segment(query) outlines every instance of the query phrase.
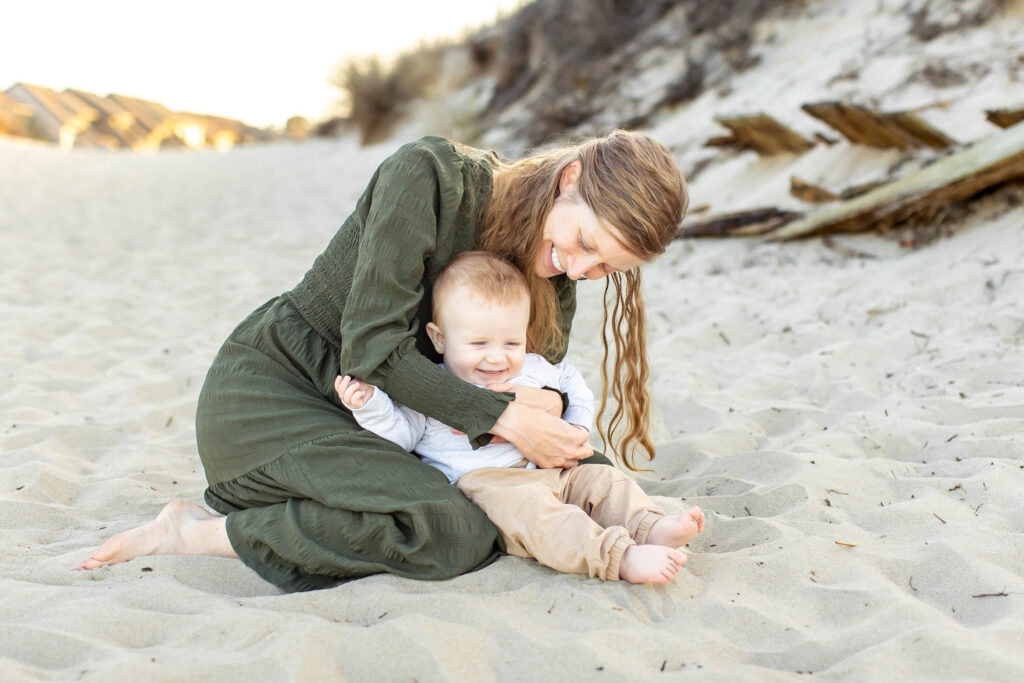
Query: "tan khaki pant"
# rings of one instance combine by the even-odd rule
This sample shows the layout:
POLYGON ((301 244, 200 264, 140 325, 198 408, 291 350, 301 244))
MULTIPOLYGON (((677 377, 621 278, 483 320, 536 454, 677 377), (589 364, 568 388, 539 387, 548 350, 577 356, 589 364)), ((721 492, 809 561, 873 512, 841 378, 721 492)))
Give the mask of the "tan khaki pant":
POLYGON ((644 543, 654 523, 665 515, 630 477, 613 467, 605 465, 582 465, 571 469, 483 468, 463 475, 456 483, 467 497, 484 511, 500 532, 510 554, 522 557, 531 557, 556 570, 569 573, 583 573, 606 580, 618 580, 621 557, 629 546, 644 543))

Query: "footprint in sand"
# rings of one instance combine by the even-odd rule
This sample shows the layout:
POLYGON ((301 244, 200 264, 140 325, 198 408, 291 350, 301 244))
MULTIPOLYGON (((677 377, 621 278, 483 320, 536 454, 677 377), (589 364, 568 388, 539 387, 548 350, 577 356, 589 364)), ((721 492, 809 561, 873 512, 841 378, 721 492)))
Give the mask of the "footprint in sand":
POLYGON ((77 500, 84 485, 82 478, 70 475, 63 469, 49 465, 30 462, 26 463, 10 474, 10 478, 16 481, 22 482, 18 487, 19 499, 27 501, 68 506, 72 505, 77 500))

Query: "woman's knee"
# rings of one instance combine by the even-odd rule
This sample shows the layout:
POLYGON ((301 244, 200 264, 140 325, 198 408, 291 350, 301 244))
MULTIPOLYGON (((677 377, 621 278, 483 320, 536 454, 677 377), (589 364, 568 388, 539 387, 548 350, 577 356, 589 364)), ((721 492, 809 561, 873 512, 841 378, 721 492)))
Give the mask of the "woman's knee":
POLYGON ((471 502, 456 488, 451 486, 453 495, 445 499, 429 503, 417 516, 426 521, 428 529, 424 530, 429 540, 422 550, 436 570, 438 579, 452 578, 489 564, 497 555, 501 548, 498 531, 483 511, 471 502))
POLYGON ((444 496, 429 502, 426 509, 422 510, 425 518, 430 521, 433 531, 444 537, 460 537, 468 535, 496 536, 496 529, 483 511, 463 494, 457 487, 449 485, 448 490, 444 496))

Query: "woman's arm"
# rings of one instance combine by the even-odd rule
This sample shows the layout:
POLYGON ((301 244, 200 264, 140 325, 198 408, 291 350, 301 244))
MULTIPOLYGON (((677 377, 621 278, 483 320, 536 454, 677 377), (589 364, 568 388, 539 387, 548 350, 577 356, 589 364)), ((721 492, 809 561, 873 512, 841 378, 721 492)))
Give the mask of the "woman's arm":
POLYGON ((500 392, 511 392, 515 394, 515 402, 524 406, 537 409, 557 417, 562 417, 567 406, 558 390, 553 388, 541 388, 527 385, 502 383, 487 385, 488 390, 500 392))
POLYGON ((472 247, 477 211, 463 200, 478 188, 464 188, 463 157, 456 154, 447 141, 432 139, 405 146, 382 165, 360 203, 359 234, 352 253, 338 254, 337 259, 355 259, 340 324, 340 371, 383 388, 395 401, 461 430, 479 444, 514 396, 480 389, 459 380, 422 355, 416 348, 416 333, 426 321, 418 318, 425 295, 424 281, 428 262, 449 259, 457 252, 472 247))

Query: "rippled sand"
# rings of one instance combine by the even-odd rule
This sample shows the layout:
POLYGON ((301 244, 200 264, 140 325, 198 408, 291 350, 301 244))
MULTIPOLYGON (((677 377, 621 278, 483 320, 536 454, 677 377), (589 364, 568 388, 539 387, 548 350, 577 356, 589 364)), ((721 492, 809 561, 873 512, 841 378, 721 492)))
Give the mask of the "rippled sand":
MULTIPOLYGON (((558 574, 529 561, 508 557, 477 573, 437 584, 377 576, 311 594, 283 595, 235 560, 154 556, 86 574, 69 570, 110 534, 149 520, 172 498, 200 500, 205 485, 194 442, 193 411, 203 376, 222 339, 250 309, 297 282, 352 206, 373 168, 394 146, 359 150, 347 141, 243 149, 224 155, 62 154, 41 146, 0 141, 0 488, 0 675, 1 679, 420 680, 658 680, 680 671, 719 680, 791 680, 810 673, 830 679, 1022 679, 1024 667, 1024 210, 985 202, 958 235, 913 252, 876 237, 845 237, 842 244, 877 258, 851 258, 817 240, 789 245, 737 240, 677 243, 646 275, 659 458, 640 482, 672 511, 698 503, 708 514, 707 532, 688 549, 689 563, 666 587, 632 586, 558 574)), ((597 309, 602 285, 584 282, 571 357, 598 387, 597 309)))

